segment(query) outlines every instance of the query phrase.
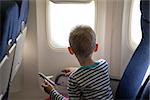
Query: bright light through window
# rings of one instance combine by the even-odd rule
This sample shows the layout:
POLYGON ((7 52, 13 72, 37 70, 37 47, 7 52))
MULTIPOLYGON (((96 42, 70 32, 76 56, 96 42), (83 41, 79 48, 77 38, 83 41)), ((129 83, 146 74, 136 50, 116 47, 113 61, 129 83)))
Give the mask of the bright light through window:
POLYGON ((140 5, 140 0, 134 0, 132 7, 131 20, 131 37, 130 35, 131 43, 132 47, 136 48, 140 42, 141 40, 142 35, 141 28, 140 17, 141 19, 140 5))
POLYGON ((69 34, 73 27, 75 27, 77 25, 81 25, 81 24, 85 25, 89 25, 90 26, 94 29, 95 23, 95 2, 93 1, 89 3, 78 3, 74 4, 70 3, 66 4, 56 4, 50 1, 49 0, 48 11, 48 28, 50 28, 50 31, 48 32, 49 36, 49 40, 52 46, 56 48, 64 48, 69 46, 69 44, 68 40, 69 34))

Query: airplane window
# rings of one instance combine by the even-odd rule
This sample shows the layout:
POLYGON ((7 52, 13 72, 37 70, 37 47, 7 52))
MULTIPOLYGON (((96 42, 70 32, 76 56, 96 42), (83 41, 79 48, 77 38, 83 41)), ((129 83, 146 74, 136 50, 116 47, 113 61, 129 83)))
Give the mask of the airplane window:
POLYGON ((96 2, 92 1, 89 3, 59 3, 57 4, 50 1, 49 0, 48 9, 48 28, 49 30, 48 35, 49 41, 52 46, 56 48, 65 48, 69 46, 68 40, 69 34, 69 33, 72 29, 74 26, 84 24, 91 26, 94 30, 95 24, 95 3, 96 2))
POLYGON ((141 19, 140 5, 140 0, 133 0, 132 8, 131 17, 131 33, 130 38, 131 42, 130 40, 131 44, 131 46, 134 48, 136 48, 140 42, 142 37, 141 26, 140 17, 141 19))

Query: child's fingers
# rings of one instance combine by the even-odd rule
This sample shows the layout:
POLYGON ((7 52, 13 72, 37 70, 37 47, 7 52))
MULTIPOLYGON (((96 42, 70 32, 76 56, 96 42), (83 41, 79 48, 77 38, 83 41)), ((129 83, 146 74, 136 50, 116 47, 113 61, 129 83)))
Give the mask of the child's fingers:
POLYGON ((69 76, 71 73, 71 71, 69 70, 64 70, 61 72, 63 72, 65 76, 69 76))
POLYGON ((65 69, 61 71, 65 73, 67 73, 71 71, 69 69, 65 69))
POLYGON ((50 85, 49 84, 47 80, 44 80, 44 84, 46 85, 50 85))
POLYGON ((45 79, 43 85, 49 87, 47 86, 53 87, 53 85, 51 84, 46 80, 45 79))
POLYGON ((68 76, 72 73, 70 72, 66 73, 65 72, 65 76, 68 76))
POLYGON ((48 87, 48 85, 44 84, 40 85, 44 88, 48 87))
POLYGON ((76 67, 70 67, 63 69, 62 72, 69 73, 67 72, 71 72, 77 69, 76 67))

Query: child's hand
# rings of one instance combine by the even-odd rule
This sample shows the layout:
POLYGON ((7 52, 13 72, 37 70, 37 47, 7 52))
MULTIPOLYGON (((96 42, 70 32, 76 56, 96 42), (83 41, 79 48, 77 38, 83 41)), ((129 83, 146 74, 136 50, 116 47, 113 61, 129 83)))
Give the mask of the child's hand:
POLYGON ((41 85, 44 89, 45 92, 49 94, 54 88, 52 85, 45 80, 43 84, 41 85))
POLYGON ((64 76, 69 76, 73 71, 77 69, 76 67, 69 67, 62 70, 62 72, 66 75, 64 76))

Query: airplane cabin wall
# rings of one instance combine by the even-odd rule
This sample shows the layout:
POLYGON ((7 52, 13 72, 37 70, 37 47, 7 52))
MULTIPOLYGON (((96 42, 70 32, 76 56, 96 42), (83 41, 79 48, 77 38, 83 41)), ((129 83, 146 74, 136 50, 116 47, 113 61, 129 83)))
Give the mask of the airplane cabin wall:
POLYGON ((132 5, 135 0, 124 0, 124 7, 123 11, 122 26, 122 35, 121 39, 122 37, 121 50, 122 48, 121 53, 121 65, 122 67, 120 69, 120 73, 121 77, 125 69, 128 64, 128 63, 130 60, 130 59, 136 48, 133 48, 130 43, 131 39, 130 41, 129 36, 131 33, 130 28, 131 30, 130 26, 131 22, 131 13, 132 5))
POLYGON ((111 68, 110 71, 111 78, 117 79, 121 79, 121 78, 126 67, 135 49, 136 48, 132 48, 129 43, 130 42, 129 38, 130 32, 130 18, 132 2, 135 0, 107 0, 107 8, 106 25, 106 30, 105 47, 106 45, 105 49, 106 53, 105 52, 105 57, 109 58, 110 68, 111 68))
POLYGON ((110 60, 110 64, 111 72, 110 70, 111 74, 110 72, 111 77, 116 79, 120 79, 121 75, 120 77, 120 69, 122 68, 121 63, 121 49, 122 37, 121 39, 122 33, 122 21, 123 9, 123 5, 124 1, 122 0, 108 0, 107 3, 108 4, 107 7, 107 15, 106 28, 107 26, 106 30, 106 34, 107 34, 105 39, 106 47, 107 47, 106 50, 110 50, 109 51, 105 53, 108 57, 109 56, 110 60))

